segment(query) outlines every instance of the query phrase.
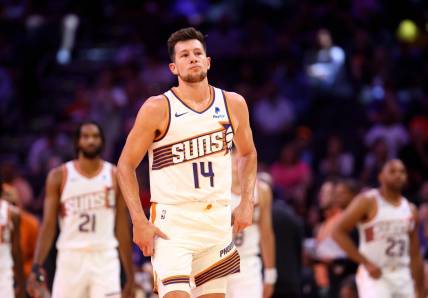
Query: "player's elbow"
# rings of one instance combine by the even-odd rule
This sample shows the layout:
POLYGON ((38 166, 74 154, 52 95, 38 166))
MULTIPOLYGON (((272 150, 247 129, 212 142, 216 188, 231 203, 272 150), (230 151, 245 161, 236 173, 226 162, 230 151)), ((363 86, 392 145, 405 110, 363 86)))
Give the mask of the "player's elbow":
POLYGON ((132 172, 135 169, 132 164, 128 160, 124 158, 120 158, 117 165, 117 175, 119 180, 120 180, 125 176, 132 172))

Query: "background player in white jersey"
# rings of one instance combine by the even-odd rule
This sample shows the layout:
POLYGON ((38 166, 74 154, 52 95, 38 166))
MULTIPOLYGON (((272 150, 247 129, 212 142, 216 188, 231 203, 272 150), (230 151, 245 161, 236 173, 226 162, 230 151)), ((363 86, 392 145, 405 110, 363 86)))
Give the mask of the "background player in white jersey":
POLYGON ((7 200, 3 199, 3 184, 0 180, 0 297, 5 298, 11 298, 15 297, 19 298, 24 297, 25 292, 23 268, 21 254, 19 239, 20 214, 18 209, 7 202, 7 200), (16 291, 14 288, 14 281, 16 286, 16 291))
MULTIPOLYGON (((272 192, 269 184, 258 178, 256 182, 253 223, 242 231, 234 235, 234 242, 241 258, 241 271, 228 277, 228 281, 226 298, 238 298, 242 297, 251 298, 267 298, 272 296, 277 275, 275 264, 275 240, 272 225, 272 192), (264 269, 264 281, 262 275, 262 260, 264 269)), ((240 203, 240 182, 238 172, 238 166, 235 152, 232 155, 232 208, 235 208, 240 203)))
POLYGON ((335 227, 334 237, 337 242, 346 252, 349 257, 360 265, 356 278, 360 298, 401 298, 424 297, 422 281, 423 277, 417 230, 417 223, 418 219, 416 208, 402 196, 401 191, 406 182, 406 170, 404 164, 399 160, 391 160, 385 164, 379 176, 380 188, 364 192, 355 198, 345 211, 335 227), (359 228, 360 238, 359 250, 353 243, 348 233, 355 226, 359 228))
POLYGON ((193 28, 186 28, 173 33, 167 42, 171 60, 169 65, 171 72, 178 77, 178 85, 162 95, 151 97, 142 106, 127 140, 118 164, 119 182, 132 217, 134 240, 146 256, 152 256, 156 287, 161 297, 195 297, 224 297, 226 290, 226 276, 239 270, 239 257, 232 240, 231 215, 231 163, 230 152, 233 136, 239 162, 239 173, 241 184, 241 202, 234 212, 233 230, 238 233, 251 224, 253 208, 252 200, 256 174, 256 153, 249 124, 248 108, 243 97, 235 93, 222 91, 209 85, 207 75, 211 60, 206 54, 206 46, 203 34, 193 28), (152 205, 150 222, 144 215, 138 195, 138 186, 135 170, 147 152, 149 156, 151 197, 152 205))
POLYGON ((123 292, 123 297, 129 297, 133 295, 133 273, 131 255, 131 245, 126 207, 116 181, 116 170, 113 165, 101 159, 100 155, 104 144, 104 135, 100 126, 94 122, 85 122, 78 127, 75 137, 75 144, 78 157, 74 160, 66 163, 50 171, 47 179, 43 221, 37 244, 34 260, 33 271, 29 277, 28 290, 32 296, 38 297, 45 278, 42 267, 55 235, 57 222, 59 218, 60 232, 56 245, 58 250, 57 262, 52 294, 53 298, 73 297, 80 298, 121 297, 120 278, 120 265, 117 249, 117 245, 127 277, 127 283, 123 292))

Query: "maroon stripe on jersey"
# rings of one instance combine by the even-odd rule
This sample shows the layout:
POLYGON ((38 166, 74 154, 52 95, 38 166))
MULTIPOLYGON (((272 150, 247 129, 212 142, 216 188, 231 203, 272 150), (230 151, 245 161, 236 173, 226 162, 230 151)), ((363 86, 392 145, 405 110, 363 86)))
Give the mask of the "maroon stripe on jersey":
POLYGON ((153 150, 153 156, 156 157, 163 154, 170 152, 171 152, 172 145, 170 146, 169 146, 160 150, 156 150, 159 148, 153 150))
POLYGON ((172 160, 173 156, 174 155, 170 154, 168 155, 162 156, 153 160, 153 164, 155 164, 163 162, 167 160, 172 160))
POLYGON ((158 169, 162 168, 166 166, 169 166, 174 164, 172 160, 173 159, 169 160, 155 164, 152 165, 152 169, 158 169))

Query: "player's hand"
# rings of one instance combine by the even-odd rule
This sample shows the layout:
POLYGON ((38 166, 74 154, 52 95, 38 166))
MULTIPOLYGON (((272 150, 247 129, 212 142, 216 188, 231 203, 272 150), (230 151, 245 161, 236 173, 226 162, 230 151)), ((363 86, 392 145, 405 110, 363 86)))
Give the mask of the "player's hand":
POLYGON ((272 284, 264 283, 263 290, 263 298, 269 298, 273 295, 274 291, 274 285, 272 284))
POLYGON ((153 255, 154 247, 154 238, 159 237, 167 240, 168 238, 166 234, 165 234, 158 228, 149 222, 148 223, 134 224, 133 227, 133 241, 141 250, 146 257, 153 255))
POLYGON ((128 280, 125 284, 123 289, 122 292, 122 298, 134 298, 135 296, 135 284, 133 280, 128 280))
POLYGON ((368 263, 364 264, 365 267, 371 277, 375 279, 379 279, 380 278, 382 274, 381 269, 377 266, 370 262, 366 262, 368 263))
POLYGON ((241 203, 237 206, 239 207, 235 208, 232 214, 233 233, 236 234, 243 231, 244 229, 252 224, 253 208, 253 202, 251 201, 242 201, 241 199, 241 203))
POLYGON ((45 291, 46 286, 45 282, 38 281, 37 278, 37 277, 35 272, 31 272, 28 278, 27 282, 27 286, 26 286, 29 296, 35 298, 39 298, 43 297, 44 289, 45 291))

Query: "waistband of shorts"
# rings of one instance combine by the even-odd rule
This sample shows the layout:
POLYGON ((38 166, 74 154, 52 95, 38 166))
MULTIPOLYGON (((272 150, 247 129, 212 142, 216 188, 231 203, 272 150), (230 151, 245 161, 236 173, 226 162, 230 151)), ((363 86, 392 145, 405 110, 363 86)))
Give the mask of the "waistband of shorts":
POLYGON ((189 199, 185 201, 178 201, 173 203, 171 202, 167 202, 157 201, 155 200, 150 203, 153 203, 165 205, 181 206, 186 205, 199 205, 197 204, 205 205, 210 204, 214 205, 229 206, 231 203, 231 201, 226 199, 208 199, 204 200, 200 199, 189 199))

